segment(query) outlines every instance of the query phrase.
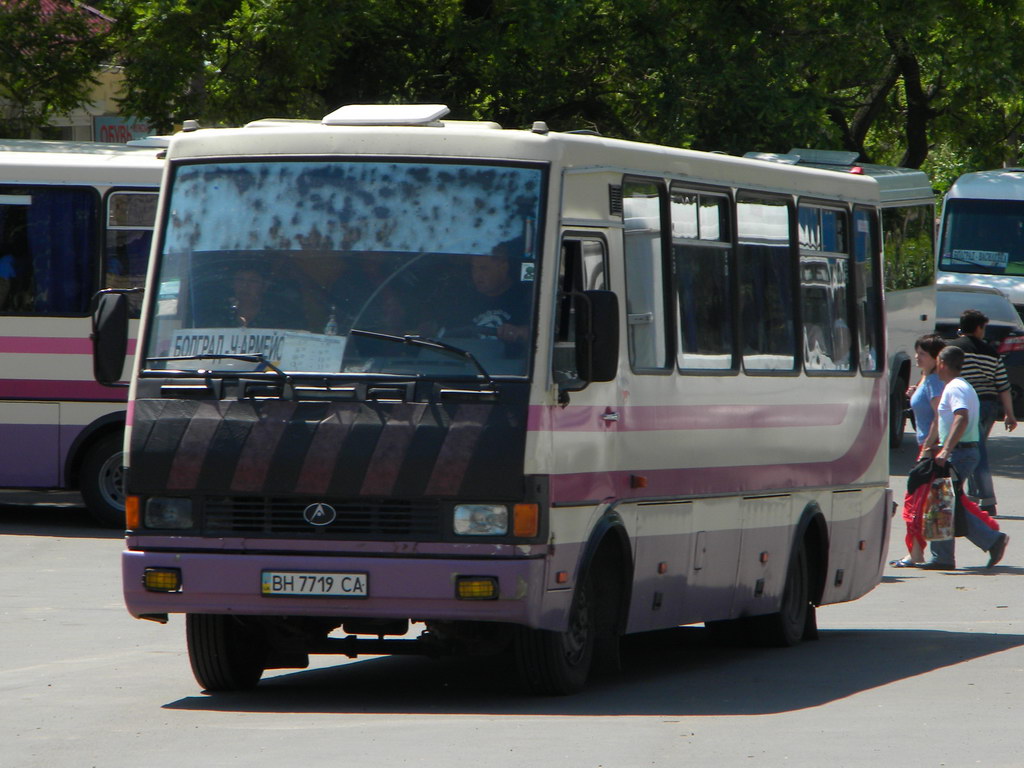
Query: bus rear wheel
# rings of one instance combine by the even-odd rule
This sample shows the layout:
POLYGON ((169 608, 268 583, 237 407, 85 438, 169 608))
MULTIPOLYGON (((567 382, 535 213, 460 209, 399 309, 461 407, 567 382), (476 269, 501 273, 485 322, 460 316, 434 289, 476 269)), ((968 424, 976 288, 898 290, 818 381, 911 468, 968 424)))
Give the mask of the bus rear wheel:
POLYGON ((84 503, 93 517, 103 526, 125 529, 125 505, 123 435, 118 432, 106 435, 98 440, 88 451, 81 465, 79 486, 84 503))
POLYGON ((586 685, 593 661, 597 636, 595 595, 593 579, 588 574, 574 596, 567 632, 558 632, 520 627, 515 642, 516 665, 520 677, 534 693, 550 695, 567 695, 581 691, 586 685))
POLYGON ((207 691, 233 691, 250 689, 256 685, 264 672, 265 644, 262 634, 250 626, 244 618, 224 615, 188 614, 186 618, 186 631, 189 660, 196 680, 207 691))
POLYGON ((812 635, 815 624, 815 608, 811 601, 811 583, 808 551, 804 542, 800 541, 791 557, 787 573, 780 609, 777 613, 752 618, 755 639, 762 645, 780 647, 788 647, 798 644, 805 636, 812 635))

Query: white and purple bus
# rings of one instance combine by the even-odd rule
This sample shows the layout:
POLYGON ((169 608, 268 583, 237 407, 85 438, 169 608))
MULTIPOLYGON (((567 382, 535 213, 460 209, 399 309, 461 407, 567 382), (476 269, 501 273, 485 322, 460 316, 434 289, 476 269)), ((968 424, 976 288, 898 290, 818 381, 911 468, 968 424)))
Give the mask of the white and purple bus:
POLYGON ((100 288, 141 288, 145 278, 162 167, 155 150, 91 143, 0 140, 0 425, 0 437, 7 448, 0 469, 0 488, 79 489, 92 514, 103 524, 122 526, 124 515, 121 463, 127 386, 120 390, 99 386, 92 375, 91 300, 100 288))
MULTIPOLYGON (((203 688, 222 691, 255 685, 266 669, 305 667, 310 654, 512 653, 525 683, 538 692, 566 693, 582 689, 592 668, 617 665, 622 635, 695 623, 761 643, 791 645, 816 634, 815 607, 859 598, 880 582, 893 512, 888 480, 887 391, 878 183, 869 177, 548 130, 503 130, 494 124, 446 121, 444 106, 345 107, 319 121, 259 121, 241 129, 196 130, 171 139, 130 398, 124 591, 131 615, 162 622, 183 613, 192 668, 203 688)), ((97 370, 102 381, 115 378, 123 363, 124 298, 112 292, 98 306, 97 370)))

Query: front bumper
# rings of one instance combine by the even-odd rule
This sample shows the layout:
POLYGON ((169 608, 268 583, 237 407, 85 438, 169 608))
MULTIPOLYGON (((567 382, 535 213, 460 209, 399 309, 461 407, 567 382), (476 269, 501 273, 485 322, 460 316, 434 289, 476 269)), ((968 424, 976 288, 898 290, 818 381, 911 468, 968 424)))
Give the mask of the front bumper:
POLYGON ((125 603, 132 616, 177 613, 190 613, 377 618, 421 620, 461 620, 506 622, 544 629, 563 630, 572 590, 544 591, 545 561, 543 557, 504 559, 451 559, 412 557, 316 556, 292 554, 258 554, 203 552, 152 552, 129 550, 122 552, 122 571, 125 603), (369 586, 368 598, 344 598, 307 596, 269 597, 261 594, 261 574, 265 570, 366 573, 369 586), (463 600, 455 597, 455 582, 457 576, 492 576, 499 582, 499 597, 492 600, 463 600), (143 585, 143 572, 148 567, 181 569, 182 587, 178 593, 148 592, 143 585))

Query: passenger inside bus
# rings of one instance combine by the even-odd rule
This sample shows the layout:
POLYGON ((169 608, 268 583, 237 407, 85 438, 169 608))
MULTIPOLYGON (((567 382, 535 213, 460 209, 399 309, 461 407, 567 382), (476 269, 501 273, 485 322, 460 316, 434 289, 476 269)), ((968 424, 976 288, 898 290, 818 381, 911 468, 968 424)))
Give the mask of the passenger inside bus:
POLYGON ((470 261, 470 277, 471 289, 459 303, 444 330, 445 337, 458 337, 488 339, 504 342, 506 357, 521 356, 529 336, 532 282, 519 280, 522 268, 518 259, 513 259, 514 243, 501 243, 489 254, 474 255, 470 261))

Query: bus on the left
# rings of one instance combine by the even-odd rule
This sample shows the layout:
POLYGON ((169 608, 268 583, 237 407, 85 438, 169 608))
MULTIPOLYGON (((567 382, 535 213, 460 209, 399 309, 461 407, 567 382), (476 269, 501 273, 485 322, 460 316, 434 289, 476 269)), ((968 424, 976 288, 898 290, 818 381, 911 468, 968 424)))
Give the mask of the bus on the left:
MULTIPOLYGON (((0 144, 0 441, 6 448, 0 467, 0 488, 79 489, 90 512, 104 525, 123 526, 124 507, 122 449, 127 389, 101 387, 93 381, 91 337, 91 300, 99 289, 143 287, 163 162, 156 146, 134 147, 86 142, 59 142, 1 139, 0 144)), ((127 349, 133 352, 136 325, 133 321, 127 349)))

